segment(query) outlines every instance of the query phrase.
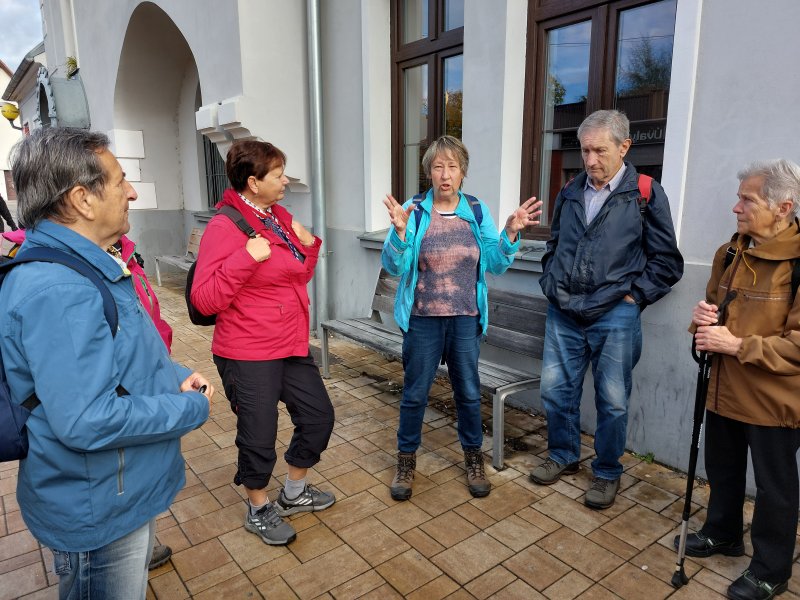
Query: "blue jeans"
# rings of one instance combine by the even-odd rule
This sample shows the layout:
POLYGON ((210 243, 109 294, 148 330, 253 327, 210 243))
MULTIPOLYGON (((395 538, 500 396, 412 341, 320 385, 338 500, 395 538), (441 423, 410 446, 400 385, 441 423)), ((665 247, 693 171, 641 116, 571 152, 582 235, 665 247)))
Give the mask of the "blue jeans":
POLYGON ((631 391, 632 371, 640 357, 642 344, 640 310, 637 305, 621 300, 618 304, 596 321, 588 325, 582 325, 566 315, 551 304, 548 309, 542 367, 541 396, 547 414, 548 428, 548 447, 550 458, 561 464, 568 464, 580 460, 580 405, 585 374, 590 363, 594 380, 597 421, 595 436, 596 459, 591 463, 594 476, 613 481, 620 477, 623 469, 619 459, 625 448, 628 414, 628 404, 631 391))
POLYGON ((146 597, 148 574, 148 565, 153 546, 155 531, 155 518, 134 531, 98 549, 86 552, 69 552, 53 550, 54 560, 54 571, 59 577, 59 600, 87 600, 97 598, 120 600, 140 600, 146 597))
POLYGON ((397 437, 399 452, 415 453, 421 442, 421 432, 424 414, 428 403, 428 395, 441 359, 445 359, 452 385, 457 414, 457 429, 459 439, 464 450, 481 448, 483 437, 480 406, 481 402, 478 362, 480 347, 481 329, 479 316, 425 317, 411 315, 408 330, 404 333, 403 342, 404 387, 400 407, 400 418, 397 437))

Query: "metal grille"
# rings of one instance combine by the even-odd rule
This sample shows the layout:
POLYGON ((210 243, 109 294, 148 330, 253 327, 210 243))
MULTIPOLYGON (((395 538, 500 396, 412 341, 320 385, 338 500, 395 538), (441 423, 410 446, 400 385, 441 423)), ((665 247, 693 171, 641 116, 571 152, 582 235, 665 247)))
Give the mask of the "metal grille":
POLYGON ((229 185, 225 170, 225 162, 221 156, 215 144, 208 137, 203 136, 204 157, 205 165, 207 195, 209 208, 212 208, 222 197, 224 191, 229 185))

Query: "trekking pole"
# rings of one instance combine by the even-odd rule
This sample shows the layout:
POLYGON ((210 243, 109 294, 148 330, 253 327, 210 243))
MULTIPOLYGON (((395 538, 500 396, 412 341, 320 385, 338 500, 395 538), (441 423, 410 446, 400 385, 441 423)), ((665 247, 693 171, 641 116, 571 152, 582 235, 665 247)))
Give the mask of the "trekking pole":
MULTIPOLYGON (((705 402, 710 378, 711 364, 711 358, 705 350, 697 354, 695 342, 693 337, 692 346, 692 356, 698 364, 698 375, 693 416, 693 422, 689 463, 687 473, 687 482, 678 549, 678 557, 671 583, 674 588, 679 589, 689 581, 684 569, 686 542, 688 530, 688 523, 691 511, 691 501, 698 457, 705 409, 705 402)), ((719 307, 717 325, 721 325, 728 305, 736 296, 736 290, 730 290, 719 307)))

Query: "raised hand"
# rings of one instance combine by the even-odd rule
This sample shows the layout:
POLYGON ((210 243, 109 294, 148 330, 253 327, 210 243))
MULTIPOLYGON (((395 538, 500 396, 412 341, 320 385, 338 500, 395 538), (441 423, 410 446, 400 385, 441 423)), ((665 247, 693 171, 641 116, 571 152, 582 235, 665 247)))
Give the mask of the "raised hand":
POLYGON ((413 212, 415 206, 412 202, 408 208, 404 209, 401 204, 397 202, 391 194, 387 194, 383 202, 389 212, 389 216, 397 234, 401 240, 405 241, 405 233, 407 225, 411 212, 413 212))
POLYGON ((249 239, 246 244, 246 251, 258 262, 262 262, 271 256, 270 242, 258 234, 253 238, 249 239))
POLYGON ((314 237, 302 224, 293 219, 291 225, 294 232, 297 236, 301 243, 305 246, 312 246, 314 243, 314 237))
POLYGON ((531 197, 518 207, 508 218, 506 222, 505 229, 509 239, 513 241, 519 232, 526 227, 538 225, 541 222, 537 219, 541 214, 542 201, 537 201, 536 197, 531 197))

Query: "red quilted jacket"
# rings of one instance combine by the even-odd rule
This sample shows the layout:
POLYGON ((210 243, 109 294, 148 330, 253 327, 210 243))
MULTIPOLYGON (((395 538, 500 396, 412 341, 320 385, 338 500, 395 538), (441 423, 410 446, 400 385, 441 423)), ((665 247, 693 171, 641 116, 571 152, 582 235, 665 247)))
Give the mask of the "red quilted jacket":
POLYGON ((303 246, 291 228, 292 214, 277 204, 271 208, 296 248, 306 257, 304 263, 296 259, 285 242, 264 225, 234 191, 229 188, 216 208, 229 204, 241 212, 253 228, 271 243, 271 256, 259 264, 245 249, 248 238, 228 217, 220 214, 211 219, 201 241, 191 296, 192 302, 203 314, 217 314, 211 352, 221 357, 238 360, 270 360, 309 354, 309 301, 307 285, 313 275, 322 242, 317 236, 311 247, 303 246))

